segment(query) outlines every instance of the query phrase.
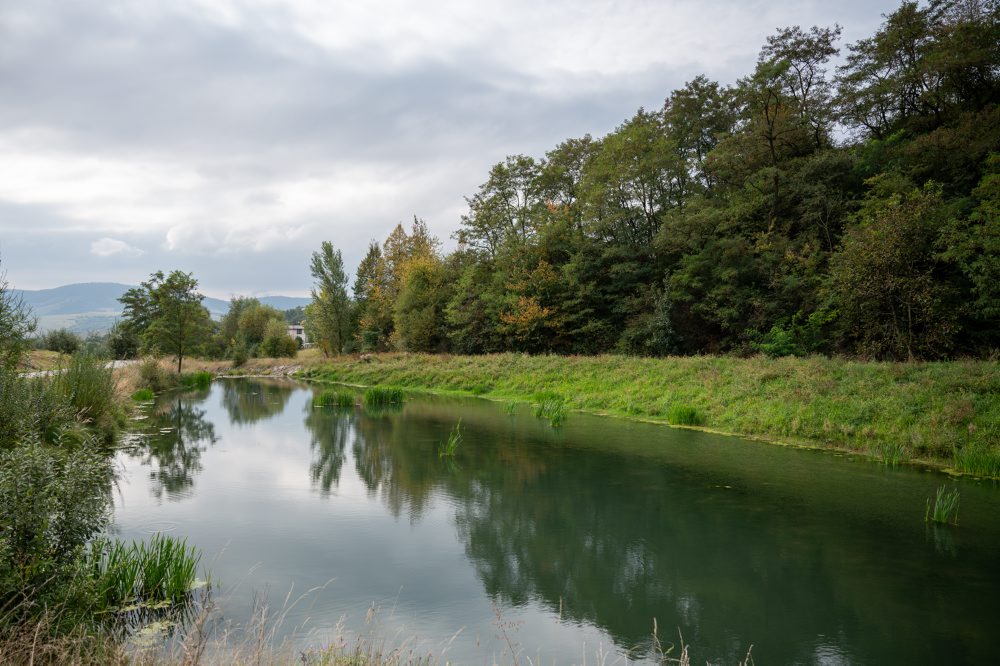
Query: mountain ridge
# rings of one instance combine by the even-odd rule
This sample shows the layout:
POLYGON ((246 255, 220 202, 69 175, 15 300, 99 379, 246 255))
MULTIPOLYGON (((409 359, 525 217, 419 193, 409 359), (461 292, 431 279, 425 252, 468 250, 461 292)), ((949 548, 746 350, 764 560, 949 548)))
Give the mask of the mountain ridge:
MULTIPOLYGON (((104 332, 110 329, 116 319, 121 317, 122 305, 118 300, 132 285, 113 282, 89 282, 85 283, 75 283, 47 289, 31 290, 12 289, 12 293, 22 298, 38 319, 39 331, 67 328, 77 333, 104 332)), ((309 304, 310 298, 277 295, 256 297, 261 303, 284 310, 309 304)), ((221 318, 228 310, 229 301, 205 296, 203 303, 215 319, 221 318)))

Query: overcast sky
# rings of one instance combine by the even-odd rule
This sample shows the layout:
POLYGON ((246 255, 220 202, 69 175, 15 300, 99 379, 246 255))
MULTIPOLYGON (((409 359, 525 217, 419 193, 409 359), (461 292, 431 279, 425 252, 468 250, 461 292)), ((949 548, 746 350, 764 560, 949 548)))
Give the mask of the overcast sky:
POLYGON ((88 281, 140 282, 156 269, 192 271, 207 295, 268 294, 305 295, 310 287, 309 256, 323 240, 332 240, 352 272, 372 239, 382 240, 394 225, 420 215, 449 248, 465 204, 494 163, 515 152, 539 156, 566 138, 607 133, 641 107, 658 108, 669 93, 700 73, 727 84, 751 70, 762 42, 780 26, 843 25, 845 45, 872 33, 897 3, 880 0, 807 1, 685 0, 506 0, 502 2, 371 0, 0 0, 0 266, 16 288, 34 289, 88 281))

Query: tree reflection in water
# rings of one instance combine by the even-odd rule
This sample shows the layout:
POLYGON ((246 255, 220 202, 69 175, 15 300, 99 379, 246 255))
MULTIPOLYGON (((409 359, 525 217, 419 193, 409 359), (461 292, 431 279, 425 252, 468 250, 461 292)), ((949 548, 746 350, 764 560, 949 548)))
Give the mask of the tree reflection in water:
POLYGON ((286 381, 278 379, 244 379, 222 379, 217 382, 222 388, 222 403, 228 414, 232 423, 240 425, 249 425, 278 415, 285 409, 293 390, 292 386, 286 381))
POLYGON ((198 406, 209 394, 205 392, 199 396, 181 394, 157 406, 149 421, 154 430, 144 440, 137 452, 144 465, 155 466, 150 472, 150 477, 153 481, 152 492, 159 499, 165 494, 168 500, 174 500, 186 496, 193 485, 194 475, 201 470, 200 456, 207 446, 217 442, 214 425, 205 419, 206 412, 198 406))
POLYGON ((344 462, 347 443, 354 431, 355 414, 353 409, 332 407, 313 407, 311 401, 307 401, 305 408, 306 412, 305 424, 311 435, 311 448, 313 452, 313 458, 310 468, 311 481, 319 487, 321 494, 326 495, 339 484, 341 472, 344 462))

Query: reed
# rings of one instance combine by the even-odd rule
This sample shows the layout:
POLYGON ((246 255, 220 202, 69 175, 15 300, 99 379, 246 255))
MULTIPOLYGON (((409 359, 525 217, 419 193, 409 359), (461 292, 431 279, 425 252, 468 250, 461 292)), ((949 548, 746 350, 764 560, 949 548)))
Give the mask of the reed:
POLYGON ((979 443, 955 449, 954 456, 955 469, 960 472, 978 476, 1000 478, 1000 450, 983 443, 979 443))
POLYGON ((154 392, 148 388, 143 388, 134 392, 131 397, 133 401, 138 402, 147 402, 153 400, 155 396, 154 392))
POLYGON ((313 397, 312 405, 316 407, 354 408, 355 404, 355 397, 353 393, 346 391, 340 391, 332 389, 326 389, 313 397))
POLYGON ((180 386, 187 390, 203 390, 209 388, 213 379, 212 373, 207 371, 201 371, 197 372, 181 374, 180 379, 180 386))
POLYGON ((395 387, 374 386, 367 389, 364 394, 363 399, 365 406, 371 406, 400 405, 404 403, 404 395, 402 389, 395 387))
POLYGON ((461 428, 461 419, 459 419, 449 436, 447 441, 439 447, 439 458, 453 458, 457 450, 463 439, 461 428))
POLYGON ((927 498, 925 512, 925 522, 932 522, 944 524, 958 524, 958 514, 960 494, 957 488, 948 491, 946 486, 943 485, 937 490, 935 499, 932 506, 930 498, 927 498))
POLYGON ((535 404, 533 412, 536 417, 548 420, 553 427, 561 426, 566 421, 566 400, 562 395, 552 392, 543 392, 535 394, 534 398, 535 404))
POLYGON ((98 538, 91 542, 87 555, 87 563, 97 584, 101 611, 117 612, 135 605, 149 606, 161 603, 178 604, 188 599, 197 582, 196 574, 201 555, 196 548, 187 545, 186 540, 156 533, 149 541, 136 541, 127 543, 117 539, 98 538))

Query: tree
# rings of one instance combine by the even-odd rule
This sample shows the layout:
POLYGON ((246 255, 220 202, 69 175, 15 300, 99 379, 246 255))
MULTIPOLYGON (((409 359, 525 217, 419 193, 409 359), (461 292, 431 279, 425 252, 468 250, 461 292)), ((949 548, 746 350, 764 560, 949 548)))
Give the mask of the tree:
POLYGON ((312 253, 311 274, 317 283, 312 292, 312 302, 306 309, 307 322, 310 328, 310 336, 319 344, 325 355, 341 353, 349 337, 349 329, 351 314, 350 302, 347 292, 348 279, 344 271, 341 252, 334 249, 331 242, 325 240, 321 246, 321 251, 312 253))
POLYGON ((29 308, 20 295, 15 293, 10 289, 6 280, 6 274, 0 271, 0 369, 13 369, 22 361, 30 346, 30 337, 36 328, 36 321, 29 308))
POLYGON ((211 320, 208 310, 202 305, 203 295, 197 292, 198 281, 191 274, 175 270, 166 276, 159 270, 138 287, 130 289, 119 299, 124 305, 122 325, 138 334, 144 349, 158 351, 174 355, 177 360, 177 370, 180 374, 184 356, 199 348, 211 333, 211 320))

